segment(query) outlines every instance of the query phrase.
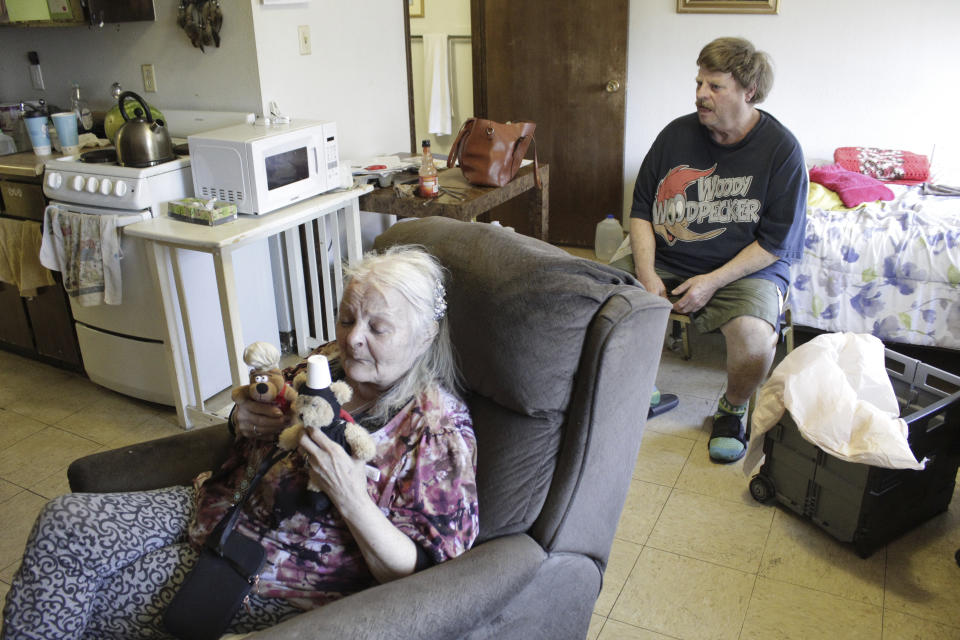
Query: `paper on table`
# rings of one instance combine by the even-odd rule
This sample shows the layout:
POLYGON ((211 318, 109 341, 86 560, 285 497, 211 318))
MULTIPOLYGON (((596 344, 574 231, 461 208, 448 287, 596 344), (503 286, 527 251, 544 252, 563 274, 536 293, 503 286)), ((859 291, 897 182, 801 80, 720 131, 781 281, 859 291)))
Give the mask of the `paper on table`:
POLYGON ((377 156, 356 161, 349 161, 353 175, 367 175, 371 174, 384 175, 418 165, 408 159, 401 160, 400 156, 394 155, 387 156, 377 156), (370 167, 383 167, 374 170, 370 167))
POLYGON ((899 406, 884 364, 884 346, 878 338, 867 334, 833 333, 818 336, 786 356, 761 389, 752 421, 752 434, 744 464, 744 473, 749 474, 763 455, 764 434, 779 421, 785 410, 789 411, 803 438, 830 454, 843 460, 888 468, 923 469, 925 462, 916 461, 907 441, 908 429, 905 421, 899 418, 899 406))

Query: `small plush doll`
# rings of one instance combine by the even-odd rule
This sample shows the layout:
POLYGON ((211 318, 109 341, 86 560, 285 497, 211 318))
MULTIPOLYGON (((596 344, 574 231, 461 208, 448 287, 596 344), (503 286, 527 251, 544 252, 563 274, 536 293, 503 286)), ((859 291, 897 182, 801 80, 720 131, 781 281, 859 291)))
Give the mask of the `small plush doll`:
POLYGON ((272 344, 267 342, 254 342, 245 349, 243 356, 244 362, 251 368, 249 376, 250 384, 235 388, 231 391, 231 396, 235 403, 239 403, 244 397, 248 397, 258 402, 274 404, 283 411, 297 398, 297 391, 286 382, 280 368, 280 350, 272 344))
MULTIPOLYGON (((281 449, 292 450, 296 448, 305 429, 312 428, 320 429, 325 435, 342 446, 354 458, 366 462, 373 458, 375 451, 375 444, 369 433, 354 422, 352 418, 342 407, 352 396, 352 389, 343 381, 331 382, 329 367, 325 356, 315 355, 308 358, 307 372, 298 374, 293 385, 298 388, 298 394, 292 406, 298 420, 280 434, 278 443, 281 449)), ((315 471, 308 466, 309 479, 307 487, 312 491, 320 492, 315 471)), ((325 508, 315 500, 314 505, 319 509, 325 508)), ((323 499, 329 500, 321 492, 323 499)))

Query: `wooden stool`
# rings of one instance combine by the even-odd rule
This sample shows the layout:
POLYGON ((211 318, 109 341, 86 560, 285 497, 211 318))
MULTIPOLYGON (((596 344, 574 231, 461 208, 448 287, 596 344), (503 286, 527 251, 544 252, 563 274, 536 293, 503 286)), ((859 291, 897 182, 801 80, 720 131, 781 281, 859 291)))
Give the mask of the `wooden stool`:
MULTIPOLYGON (((689 326, 692 320, 690 315, 671 311, 669 318, 671 325, 671 341, 670 348, 674 350, 679 349, 684 360, 689 360, 692 356, 689 335, 689 326)), ((783 308, 783 318, 780 329, 780 339, 785 342, 786 353, 792 352, 794 345, 794 337, 792 319, 792 311, 788 300, 785 300, 783 308)))

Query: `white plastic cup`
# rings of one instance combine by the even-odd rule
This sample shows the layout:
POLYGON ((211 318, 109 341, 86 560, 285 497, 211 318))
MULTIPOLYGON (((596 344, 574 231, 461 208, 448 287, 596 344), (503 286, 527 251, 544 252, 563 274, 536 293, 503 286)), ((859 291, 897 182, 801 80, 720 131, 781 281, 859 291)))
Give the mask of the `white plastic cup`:
POLYGON ((78 132, 76 115, 73 111, 55 113, 51 115, 63 154, 68 155, 76 154, 79 150, 78 132))
POLYGON ((51 143, 48 131, 48 120, 47 116, 30 116, 24 118, 32 146, 35 154, 40 155, 48 155, 52 153, 51 143))

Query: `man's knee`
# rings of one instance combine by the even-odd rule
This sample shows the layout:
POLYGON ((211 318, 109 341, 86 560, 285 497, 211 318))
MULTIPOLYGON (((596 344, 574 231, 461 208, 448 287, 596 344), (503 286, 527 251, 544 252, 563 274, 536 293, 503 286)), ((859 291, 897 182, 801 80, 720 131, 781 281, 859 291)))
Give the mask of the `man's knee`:
POLYGON ((773 326, 765 320, 755 316, 745 315, 733 318, 721 327, 721 332, 724 336, 727 343, 728 358, 735 357, 739 354, 747 355, 764 354, 776 348, 776 332, 773 326))

